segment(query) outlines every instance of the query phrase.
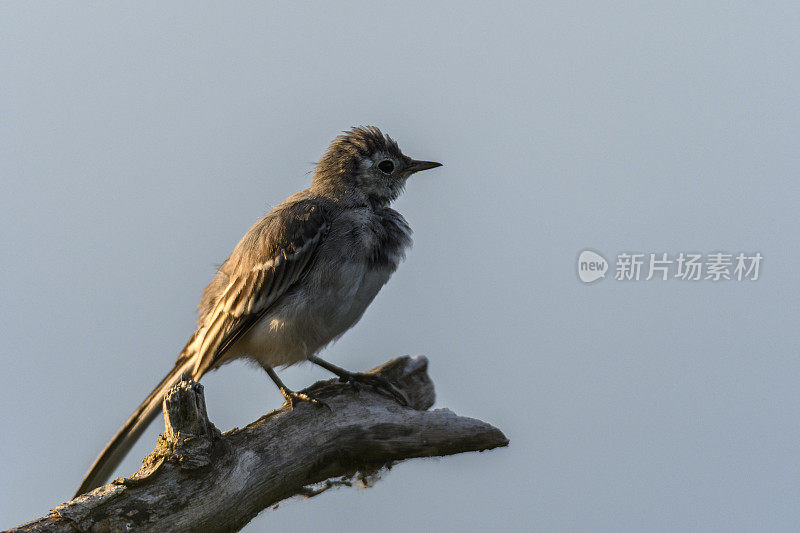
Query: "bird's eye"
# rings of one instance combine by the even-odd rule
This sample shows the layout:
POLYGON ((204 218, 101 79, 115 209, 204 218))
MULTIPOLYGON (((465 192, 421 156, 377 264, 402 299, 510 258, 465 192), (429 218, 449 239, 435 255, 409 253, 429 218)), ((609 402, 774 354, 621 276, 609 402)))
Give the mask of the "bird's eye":
POLYGON ((393 172, 394 168, 394 163, 390 160, 382 160, 377 166, 380 171, 386 174, 390 174, 393 172))

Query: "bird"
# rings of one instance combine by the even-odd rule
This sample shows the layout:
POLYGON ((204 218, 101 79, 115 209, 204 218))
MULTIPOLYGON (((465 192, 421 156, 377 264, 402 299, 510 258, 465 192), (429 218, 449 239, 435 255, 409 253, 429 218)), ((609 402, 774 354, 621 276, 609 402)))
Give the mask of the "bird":
POLYGON ((375 126, 356 126, 335 137, 315 166, 310 187, 294 194, 268 212, 247 231, 204 289, 198 308, 197 327, 171 369, 122 426, 93 463, 74 497, 103 485, 157 414, 167 390, 183 379, 199 380, 204 374, 234 360, 243 359, 259 364, 279 389, 290 409, 301 401, 324 407, 324 402, 286 387, 274 370, 305 361, 321 366, 339 377, 341 381, 378 386, 402 403, 405 399, 395 386, 373 375, 351 372, 317 357, 317 353, 356 324, 404 258, 412 242, 412 230, 403 216, 389 206, 403 191, 410 175, 442 166, 439 162, 416 160, 404 155, 395 141, 375 126))

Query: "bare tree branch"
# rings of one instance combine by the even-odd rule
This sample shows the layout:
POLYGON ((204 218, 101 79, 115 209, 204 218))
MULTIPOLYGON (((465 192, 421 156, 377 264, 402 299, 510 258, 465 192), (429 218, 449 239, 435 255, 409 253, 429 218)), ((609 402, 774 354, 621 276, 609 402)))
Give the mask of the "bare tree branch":
POLYGON ((165 432, 158 439, 156 449, 144 459, 142 469, 129 478, 122 478, 53 509, 48 515, 9 531, 17 532, 136 531, 237 531, 265 508, 293 495, 312 496, 337 485, 351 485, 356 479, 367 486, 376 480, 378 470, 405 459, 487 450, 509 444, 501 431, 479 420, 458 416, 446 409, 428 410, 434 403, 434 387, 427 373, 426 357, 400 357, 370 371, 393 381, 409 397, 410 407, 404 407, 370 387, 358 388, 332 380, 317 383, 303 391, 324 401, 331 410, 303 403, 293 409, 274 410, 244 428, 221 434, 208 419, 201 384, 184 381, 172 388, 164 400, 165 432))

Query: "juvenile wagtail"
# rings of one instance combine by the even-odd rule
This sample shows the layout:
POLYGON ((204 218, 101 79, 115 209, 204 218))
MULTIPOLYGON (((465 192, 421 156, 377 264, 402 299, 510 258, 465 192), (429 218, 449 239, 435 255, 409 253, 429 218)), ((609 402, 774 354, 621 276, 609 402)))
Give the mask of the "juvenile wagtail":
POLYGON ((388 206, 402 191, 410 175, 442 165, 435 162, 413 160, 402 153, 396 142, 375 127, 356 127, 335 139, 317 164, 310 187, 290 197, 252 225, 202 293, 197 328, 178 357, 175 366, 138 407, 97 458, 79 488, 76 496, 103 484, 156 415, 167 390, 186 376, 198 380, 206 373, 240 357, 256 361, 274 381, 290 406, 301 400, 321 405, 317 400, 286 388, 273 369, 309 360, 346 380, 380 386, 402 401, 402 394, 393 386, 370 375, 349 372, 316 357, 317 352, 357 323, 375 296, 397 268, 411 243, 411 229, 402 215, 388 206))

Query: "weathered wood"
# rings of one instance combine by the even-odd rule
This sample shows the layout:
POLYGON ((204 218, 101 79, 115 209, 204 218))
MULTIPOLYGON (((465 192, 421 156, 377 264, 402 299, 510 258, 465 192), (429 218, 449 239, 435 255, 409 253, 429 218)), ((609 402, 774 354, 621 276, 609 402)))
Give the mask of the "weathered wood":
POLYGON ((333 486, 372 482, 381 468, 404 459, 487 450, 509 444, 501 431, 479 420, 458 416, 446 409, 428 410, 434 403, 434 387, 427 373, 426 357, 399 357, 371 371, 393 381, 408 397, 411 405, 405 408, 368 386, 358 388, 332 380, 314 384, 303 392, 323 400, 331 410, 304 403, 271 412, 246 427, 221 434, 208 419, 201 384, 184 380, 169 391, 164 401, 165 433, 159 436, 156 449, 144 459, 142 469, 129 478, 122 478, 53 509, 48 515, 9 531, 20 532, 209 531, 236 531, 267 507, 294 495, 313 496, 333 486))

